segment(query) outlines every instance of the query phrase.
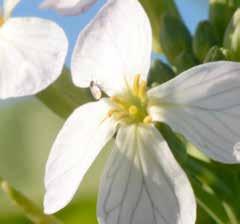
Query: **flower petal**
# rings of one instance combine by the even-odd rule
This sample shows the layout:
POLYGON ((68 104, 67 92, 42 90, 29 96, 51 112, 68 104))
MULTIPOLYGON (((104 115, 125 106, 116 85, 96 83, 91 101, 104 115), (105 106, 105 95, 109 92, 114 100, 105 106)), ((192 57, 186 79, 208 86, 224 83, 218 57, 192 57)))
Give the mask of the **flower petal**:
POLYGON ((20 3, 21 0, 4 0, 3 3, 3 11, 4 15, 3 15, 5 20, 9 18, 10 17, 12 12, 16 6, 20 3))
POLYGON ((191 224, 195 223, 196 215, 196 203, 191 186, 185 174, 174 158, 166 143, 155 128, 150 126, 130 126, 132 127, 121 128, 117 136, 116 144, 113 148, 112 154, 106 168, 102 181, 98 205, 98 215, 100 224, 110 224, 114 223, 125 224, 144 224, 148 223, 159 224, 191 224))
POLYGON ((215 62, 198 66, 183 73, 173 80, 163 85, 150 90, 149 97, 153 99, 154 105, 150 108, 150 112, 154 120, 166 122, 177 132, 184 134, 186 138, 193 143, 210 157, 215 160, 227 163, 235 163, 240 161, 240 153, 234 145, 240 141, 240 133, 239 129, 240 125, 240 64, 232 62, 215 62))
POLYGON ((46 192, 44 204, 45 213, 50 214, 55 212, 63 208, 70 202, 85 174, 101 150, 110 139, 111 139, 115 132, 115 122, 106 116, 109 109, 108 103, 104 100, 86 104, 75 111, 66 122, 59 134, 54 144, 47 163, 46 169, 45 182, 46 192))
POLYGON ((40 6, 42 8, 48 8, 56 10, 58 12, 63 15, 77 15, 82 13, 89 9, 97 0, 46 0, 42 2, 40 6))
POLYGON ((68 42, 64 31, 56 24, 50 21, 37 18, 10 18, 3 26, 0 30, 0 81, 0 98, 16 97, 21 96, 32 95, 44 89, 58 78, 62 70, 67 52, 68 42))
POLYGON ((144 10, 138 1, 134 0, 109 0, 93 20, 80 34, 72 58, 72 67, 73 80, 75 84, 81 87, 89 87, 92 80, 101 87, 107 94, 112 95, 126 87, 126 82, 132 84, 133 78, 136 74, 141 74, 143 79, 146 79, 150 66, 152 37, 150 23, 148 18, 144 10))

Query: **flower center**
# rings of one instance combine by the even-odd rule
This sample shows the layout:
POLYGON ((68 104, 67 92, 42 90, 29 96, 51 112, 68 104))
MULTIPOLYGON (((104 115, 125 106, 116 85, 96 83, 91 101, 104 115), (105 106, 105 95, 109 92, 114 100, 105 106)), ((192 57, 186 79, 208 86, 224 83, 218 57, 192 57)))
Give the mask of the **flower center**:
POLYGON ((121 121, 128 124, 135 123, 151 123, 152 121, 151 116, 148 115, 147 107, 148 103, 147 94, 147 85, 146 81, 142 80, 141 81, 140 75, 136 75, 134 81, 132 88, 128 89, 123 95, 119 95, 111 97, 111 100, 114 106, 114 108, 109 111, 108 115, 111 117, 113 116, 116 120, 121 121))

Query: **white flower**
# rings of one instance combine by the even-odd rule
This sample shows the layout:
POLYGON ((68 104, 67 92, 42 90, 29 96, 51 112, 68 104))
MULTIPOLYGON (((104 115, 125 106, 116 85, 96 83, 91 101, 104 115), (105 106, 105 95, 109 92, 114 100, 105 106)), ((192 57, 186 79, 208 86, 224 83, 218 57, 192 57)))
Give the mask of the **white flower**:
POLYGON ((58 12, 63 15, 77 15, 82 13, 89 9, 97 0, 45 0, 41 3, 40 7, 43 8, 48 8, 56 10, 58 12))
POLYGON ((66 55, 67 54, 68 42, 64 32, 58 25, 50 21, 38 18, 11 18, 12 11, 21 0, 5 0, 3 4, 3 12, 0 16, 0 99, 30 95, 32 95, 42 90, 55 81, 60 74, 63 67, 66 55))
POLYGON ((102 99, 82 106, 71 115, 60 132, 56 140, 47 163, 45 181, 46 191, 44 207, 46 213, 54 213, 68 204, 77 190, 85 174, 103 147, 111 140, 112 152, 102 179, 98 204, 98 219, 101 224, 146 224, 150 223, 159 224, 194 224, 196 217, 196 203, 191 186, 185 174, 176 161, 163 138, 154 126, 155 122, 162 121, 167 123, 177 132, 181 132, 191 141, 213 159, 228 163, 238 163, 238 158, 234 152, 233 147, 240 137, 239 129, 240 125, 240 64, 231 62, 221 62, 211 63, 199 66, 185 72, 174 79, 160 86, 147 91, 146 86, 146 81, 150 66, 152 34, 148 18, 140 4, 137 0, 110 0, 80 35, 74 51, 72 62, 72 70, 73 80, 76 85, 82 87, 88 87, 93 81, 105 91, 111 97, 102 99))

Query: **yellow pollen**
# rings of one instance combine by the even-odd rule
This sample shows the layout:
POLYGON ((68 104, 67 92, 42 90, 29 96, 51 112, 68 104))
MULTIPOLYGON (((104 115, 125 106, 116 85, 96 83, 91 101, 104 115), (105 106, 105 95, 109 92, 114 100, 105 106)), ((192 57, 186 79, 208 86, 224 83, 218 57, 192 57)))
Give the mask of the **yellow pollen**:
POLYGON ((1 15, 0 18, 0 25, 1 27, 4 23, 5 22, 3 17, 1 15))
POLYGON ((129 107, 129 114, 133 116, 137 114, 138 112, 138 108, 135 106, 133 105, 129 107))
POLYGON ((151 115, 150 117, 149 115, 145 117, 143 121, 145 124, 148 124, 152 122, 152 120, 151 115))

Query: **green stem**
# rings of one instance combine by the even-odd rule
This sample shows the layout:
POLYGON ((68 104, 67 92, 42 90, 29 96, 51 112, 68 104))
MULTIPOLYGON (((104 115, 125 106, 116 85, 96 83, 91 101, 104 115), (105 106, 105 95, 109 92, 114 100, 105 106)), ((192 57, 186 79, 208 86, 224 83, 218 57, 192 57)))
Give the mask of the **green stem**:
POLYGON ((13 202, 16 206, 20 208, 31 221, 36 224, 62 224, 62 222, 57 219, 53 216, 49 216, 44 214, 41 209, 36 206, 33 202, 21 193, 12 187, 8 182, 4 180, 0 177, 0 187, 13 202))

